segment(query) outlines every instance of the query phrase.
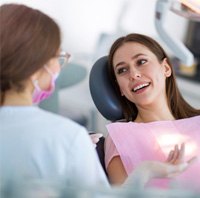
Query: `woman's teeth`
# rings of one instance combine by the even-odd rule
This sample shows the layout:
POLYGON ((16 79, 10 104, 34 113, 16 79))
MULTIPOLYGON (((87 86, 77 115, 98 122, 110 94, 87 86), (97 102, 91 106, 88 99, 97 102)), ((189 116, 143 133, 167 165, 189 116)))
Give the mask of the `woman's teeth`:
POLYGON ((133 88, 132 91, 135 92, 138 90, 143 88, 149 86, 150 83, 145 83, 140 85, 139 85, 133 88))

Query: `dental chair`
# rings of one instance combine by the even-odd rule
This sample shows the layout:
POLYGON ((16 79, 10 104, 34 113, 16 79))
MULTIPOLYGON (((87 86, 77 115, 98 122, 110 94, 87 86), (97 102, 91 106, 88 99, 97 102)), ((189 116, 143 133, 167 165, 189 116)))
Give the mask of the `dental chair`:
MULTIPOLYGON (((121 105, 114 88, 109 77, 107 69, 108 69, 108 58, 109 57, 105 56, 100 58, 94 63, 90 72, 89 81, 89 85, 91 96, 95 105, 100 113, 108 120, 112 121, 112 122, 123 119, 124 118, 122 109, 121 105)), ((105 139, 103 136, 98 143, 96 148, 100 161, 105 172, 107 174, 105 167, 104 158, 104 143, 105 139)))
POLYGON ((109 57, 106 56, 99 58, 94 64, 90 72, 89 82, 90 92, 94 103, 98 110, 107 120, 114 121, 120 120, 124 118, 122 108, 120 104, 120 102, 115 91, 115 89, 112 84, 108 74, 108 58, 109 57))

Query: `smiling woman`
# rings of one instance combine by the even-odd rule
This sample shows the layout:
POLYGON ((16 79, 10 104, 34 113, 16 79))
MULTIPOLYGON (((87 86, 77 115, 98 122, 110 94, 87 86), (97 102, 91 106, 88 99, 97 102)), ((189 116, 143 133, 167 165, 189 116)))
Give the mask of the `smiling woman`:
MULTIPOLYGON (((121 104, 124 116, 126 122, 118 122, 107 125, 109 135, 106 139, 105 152, 105 163, 111 183, 118 184, 122 184, 128 175, 132 173, 137 165, 144 161, 152 160, 165 161, 169 152, 175 146, 185 142, 185 152, 186 160, 195 156, 199 156, 200 150, 200 136, 199 131, 200 115, 200 111, 193 108, 184 100, 180 93, 176 84, 176 78, 169 58, 161 46, 154 40, 147 36, 139 34, 130 34, 116 40, 110 49, 108 69, 110 77, 121 104)), ((177 186, 197 188, 200 186, 200 180, 195 178, 195 174, 200 171, 200 162, 196 162, 191 168, 178 176, 174 176, 173 179, 162 179, 151 181, 150 186, 168 187, 171 181, 176 182, 177 186)), ((175 155, 173 151, 170 155, 175 155)))
MULTIPOLYGON (((126 96, 126 98, 136 104, 140 104, 147 105, 151 103, 156 102, 154 98, 160 96, 163 91, 164 94, 165 84, 165 78, 171 75, 171 69, 165 58, 163 59, 162 64, 158 61, 156 55, 143 45, 139 43, 134 43, 128 42, 130 43, 126 43, 118 49, 114 55, 113 60, 114 74, 115 72, 116 79, 119 85, 120 91, 122 96, 126 96), (155 87, 157 89, 151 89, 155 87), (151 92, 151 94, 148 93, 151 92)), ((166 95, 162 94, 163 100, 165 100, 165 96, 166 95)))
POLYGON ((138 103, 144 97, 153 97, 154 100, 149 103, 145 102, 148 107, 158 108, 158 102, 163 101, 161 110, 165 109, 163 105, 165 105, 167 110, 169 114, 173 115, 173 119, 179 119, 199 115, 200 111, 193 108, 186 102, 180 93, 177 86, 175 74, 173 70, 172 65, 169 58, 166 53, 162 48, 156 41, 149 37, 144 35, 138 34, 130 34, 125 37, 121 37, 115 41, 110 50, 109 57, 109 68, 108 68, 111 81, 114 86, 115 87, 123 109, 124 116, 127 121, 136 121, 136 118, 139 117, 140 113, 138 113, 139 108, 138 103), (151 93, 144 92, 142 97, 133 94, 132 90, 137 89, 145 84, 150 85, 145 89, 151 93), (140 97, 138 102, 137 97, 140 97))

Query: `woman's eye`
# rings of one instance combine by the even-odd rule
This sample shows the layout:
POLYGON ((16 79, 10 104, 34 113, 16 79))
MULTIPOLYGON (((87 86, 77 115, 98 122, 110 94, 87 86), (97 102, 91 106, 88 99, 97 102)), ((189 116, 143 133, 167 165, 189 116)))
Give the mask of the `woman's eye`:
POLYGON ((120 74, 126 72, 128 70, 125 68, 120 68, 117 70, 117 74, 120 74))
POLYGON ((142 65, 146 63, 148 61, 145 59, 140 59, 137 61, 137 65, 142 65))

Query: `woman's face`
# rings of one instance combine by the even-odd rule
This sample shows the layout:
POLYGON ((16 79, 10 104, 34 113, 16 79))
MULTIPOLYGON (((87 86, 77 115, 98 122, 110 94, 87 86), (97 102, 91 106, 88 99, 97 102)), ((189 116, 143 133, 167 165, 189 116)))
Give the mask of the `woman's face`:
POLYGON ((166 100, 165 89, 165 78, 171 75, 171 69, 166 60, 164 59, 161 64, 154 53, 150 51, 147 47, 141 44, 134 42, 129 42, 124 44, 119 48, 116 51, 113 57, 113 63, 114 71, 122 96, 125 96, 127 99, 136 104, 136 106, 142 106, 149 105, 159 100, 157 99, 162 99, 166 100))
MULTIPOLYGON (((39 85, 42 90, 48 90, 51 85, 52 76, 48 73, 46 69, 44 67, 40 69, 39 76, 37 77, 39 85)), ((58 58, 60 51, 61 50, 59 50, 56 56, 51 58, 45 65, 52 74, 59 74, 61 69, 58 58)))

